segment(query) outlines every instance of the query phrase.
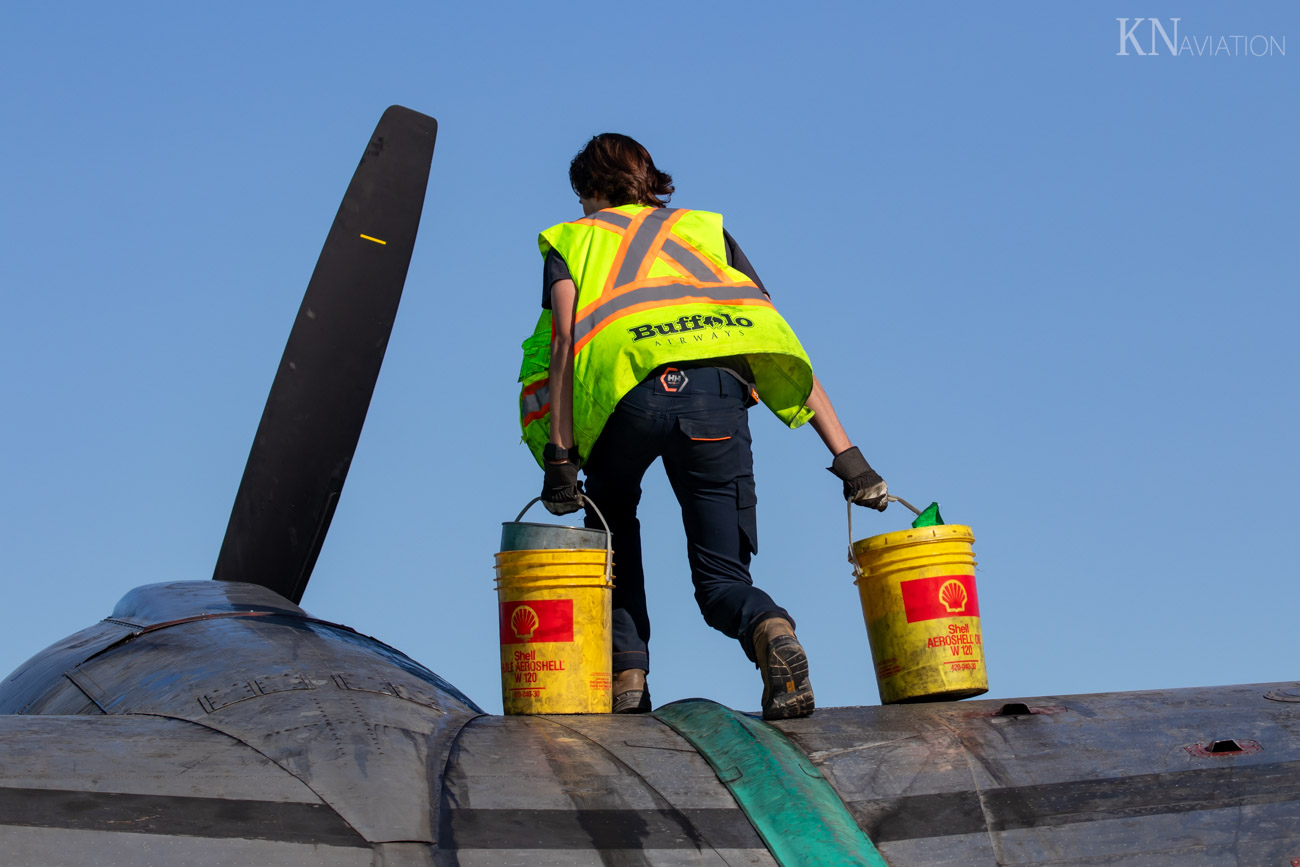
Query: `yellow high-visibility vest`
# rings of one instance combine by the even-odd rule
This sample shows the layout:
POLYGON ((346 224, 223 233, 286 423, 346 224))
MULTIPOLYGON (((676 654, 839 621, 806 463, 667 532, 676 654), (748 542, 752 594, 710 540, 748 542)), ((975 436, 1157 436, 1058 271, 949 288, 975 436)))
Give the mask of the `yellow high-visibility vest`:
MULTIPOLYGON (((653 370, 666 363, 695 361, 728 356, 744 356, 750 365, 760 399, 789 427, 798 427, 813 416, 805 405, 813 383, 812 365, 794 333, 759 287, 741 272, 727 265, 721 215, 704 211, 628 205, 599 211, 587 218, 555 225, 538 235, 543 258, 553 248, 564 258, 577 289, 574 330, 573 434, 582 460, 586 458, 620 399, 653 370)), ((520 403, 524 439, 541 464, 541 450, 549 438, 549 351, 552 327, 550 310, 544 312, 533 335, 526 339, 520 403)))

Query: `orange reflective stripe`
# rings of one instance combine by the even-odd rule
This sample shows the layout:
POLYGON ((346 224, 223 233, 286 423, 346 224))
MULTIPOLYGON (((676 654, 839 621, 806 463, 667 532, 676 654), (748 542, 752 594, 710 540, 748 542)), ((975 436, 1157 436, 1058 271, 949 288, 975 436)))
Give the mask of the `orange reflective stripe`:
POLYGON ((700 281, 716 282, 716 275, 701 262, 684 248, 668 239, 660 252, 660 258, 674 268, 684 277, 700 281))
POLYGON ((693 273, 688 267, 673 257, 665 250, 661 250, 660 257, 678 272, 680 276, 688 279, 697 278, 697 274, 693 273))
POLYGON ((613 221, 599 220, 592 218, 586 218, 571 222, 577 225, 585 225, 606 230, 616 234, 623 234, 623 230, 619 225, 612 222, 613 221))
POLYGON ((666 218, 653 238, 650 245, 637 269, 634 279, 630 281, 639 284, 646 279, 650 268, 658 259, 664 243, 672 229, 673 225, 688 212, 684 209, 676 209, 666 218))
MULTIPOLYGON (((579 225, 588 226, 605 230, 615 234, 622 234, 622 228, 623 224, 613 220, 603 219, 603 214, 598 214, 591 217, 570 221, 563 225, 579 225)), ((624 217, 624 215, 619 214, 618 217, 624 217)))
POLYGON ((635 283, 648 257, 653 255, 654 245, 664 223, 670 219, 675 220, 681 211, 673 209, 652 209, 646 215, 641 223, 634 229, 628 228, 631 234, 626 251, 626 257, 617 269, 612 283, 607 284, 606 289, 616 291, 626 285, 635 283))
MULTIPOLYGON (((613 296, 619 294, 618 290, 614 285, 619 271, 628 255, 629 248, 633 245, 636 231, 655 209, 647 209, 630 218, 627 226, 621 230, 607 223, 601 227, 620 234, 623 238, 610 269, 603 288, 599 295, 585 306, 576 311, 575 320, 581 319, 585 315, 613 296)), ((598 212, 603 215, 608 212, 598 212)))
POLYGON ((606 283, 601 292, 602 296, 614 289, 617 276, 622 268, 638 229, 657 209, 648 208, 632 217, 632 222, 622 231, 623 239, 612 263, 606 283))
POLYGON ((522 391, 520 399, 522 426, 526 427, 530 423, 546 416, 550 410, 549 378, 544 378, 526 386, 522 391))
POLYGON ((630 224, 633 218, 621 212, 614 210, 607 209, 593 213, 590 217, 576 222, 587 223, 606 223, 611 224, 621 229, 626 229, 630 224))
MULTIPOLYGON (((666 275, 661 277, 651 278, 628 287, 601 300, 607 301, 647 287, 653 287, 671 285, 691 286, 709 290, 742 289, 758 289, 757 285, 748 280, 722 282, 698 280, 687 276, 677 275, 666 275)), ((750 293, 741 293, 747 295, 750 293)))
POLYGON ((684 236, 674 235, 671 240, 681 247, 688 255, 692 254, 715 276, 716 280, 724 282, 731 282, 735 279, 728 275, 688 240, 684 236))

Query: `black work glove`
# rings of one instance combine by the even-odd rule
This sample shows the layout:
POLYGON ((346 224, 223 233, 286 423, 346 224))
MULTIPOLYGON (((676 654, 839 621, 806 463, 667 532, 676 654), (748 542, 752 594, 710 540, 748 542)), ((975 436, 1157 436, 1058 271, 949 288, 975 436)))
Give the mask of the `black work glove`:
POLYGON ((582 492, 581 482, 578 481, 578 464, 573 461, 554 463, 547 461, 545 465, 545 477, 541 498, 544 506, 552 515, 563 515, 577 511, 581 506, 578 497, 582 492))
POLYGON ((868 463, 857 447, 852 447, 834 457, 832 466, 827 469, 842 480, 844 497, 848 501, 884 512, 888 504, 888 491, 886 482, 868 463))

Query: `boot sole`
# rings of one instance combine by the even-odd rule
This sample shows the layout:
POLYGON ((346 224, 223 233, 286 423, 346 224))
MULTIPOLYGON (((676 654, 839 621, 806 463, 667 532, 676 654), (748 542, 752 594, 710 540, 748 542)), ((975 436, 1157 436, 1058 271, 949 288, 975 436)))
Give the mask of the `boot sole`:
POLYGON ((651 701, 648 689, 646 690, 630 690, 614 697, 612 704, 612 713, 619 714, 632 714, 647 713, 651 711, 651 701))
POLYGON ((809 668, 806 653, 796 639, 788 636, 781 636, 772 640, 767 649, 767 664, 764 678, 763 709, 762 715, 764 720, 774 720, 804 717, 812 714, 815 708, 814 694, 809 679, 809 668))

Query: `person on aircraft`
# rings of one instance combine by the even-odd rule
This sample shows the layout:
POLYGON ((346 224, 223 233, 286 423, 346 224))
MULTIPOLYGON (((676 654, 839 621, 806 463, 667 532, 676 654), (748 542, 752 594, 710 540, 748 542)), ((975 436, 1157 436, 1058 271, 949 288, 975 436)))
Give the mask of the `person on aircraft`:
MULTIPOLYGON (((829 470, 842 480, 847 501, 884 511, 888 486, 849 439, 794 332, 775 309, 761 280, 717 213, 666 207, 674 188, 671 176, 657 169, 647 149, 627 135, 606 133, 593 137, 571 162, 569 176, 585 217, 553 226, 538 236, 544 263, 542 317, 525 347, 521 412, 525 439, 545 470, 542 501, 551 514, 562 515, 580 509, 579 467, 585 473, 585 492, 605 515, 614 538, 613 643, 613 712, 642 713, 652 709, 648 687, 650 622, 647 612, 638 510, 643 473, 660 457, 682 511, 696 600, 707 624, 737 640, 763 676, 762 713, 767 720, 807 716, 815 708, 806 655, 794 632, 794 617, 752 582, 749 565, 758 548, 754 475, 747 410, 760 400, 791 428, 810 422, 834 457, 829 470)), ((599 529, 600 522, 588 509, 585 525, 599 529)))

